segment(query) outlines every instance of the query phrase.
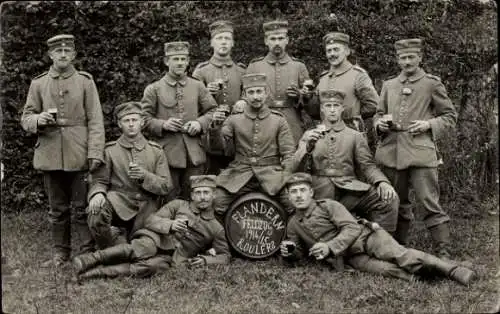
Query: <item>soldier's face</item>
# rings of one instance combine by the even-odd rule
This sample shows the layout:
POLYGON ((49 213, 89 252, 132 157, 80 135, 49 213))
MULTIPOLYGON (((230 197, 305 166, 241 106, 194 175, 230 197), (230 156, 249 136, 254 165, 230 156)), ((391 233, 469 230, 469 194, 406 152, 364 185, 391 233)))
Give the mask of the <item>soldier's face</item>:
POLYGON ((271 53, 278 56, 284 53, 287 45, 288 43, 288 38, 287 34, 283 32, 283 33, 270 34, 266 35, 265 39, 265 43, 271 53))
POLYGON ((56 68, 56 69, 63 70, 67 68, 75 58, 76 54, 76 52, 74 48, 70 47, 57 47, 49 51, 49 56, 53 63, 56 68))
POLYGON ((140 114, 132 113, 134 114, 129 114, 124 116, 118 121, 118 125, 125 136, 131 138, 136 137, 141 131, 142 126, 143 128, 144 122, 143 118, 140 114))
POLYGON ((299 183, 295 184, 291 184, 288 188, 288 196, 290 201, 295 208, 299 210, 303 210, 307 209, 310 205, 313 199, 314 192, 310 185, 306 183, 299 183))
POLYGON ((214 53, 221 56, 225 56, 229 55, 232 49, 234 44, 233 35, 231 32, 223 32, 214 36, 211 40, 211 47, 213 47, 214 51, 214 53))
POLYGON ((340 43, 330 43, 332 44, 327 44, 325 48, 326 56, 330 64, 334 67, 340 66, 344 61, 350 53, 350 49, 346 46, 340 43))
POLYGON ((212 205, 214 197, 213 189, 210 187, 197 187, 192 190, 191 195, 191 199, 197 209, 204 210, 209 209, 212 205))
POLYGON ((165 63, 168 67, 169 69, 169 73, 179 76, 185 73, 189 63, 189 56, 185 55, 170 55, 172 56, 165 57, 165 63))
POLYGON ((421 54, 413 52, 414 53, 403 53, 398 55, 397 58, 398 63, 401 69, 407 76, 411 75, 416 72, 422 59, 422 58, 421 54))
POLYGON ((263 105, 267 97, 267 94, 266 87, 262 86, 259 86, 255 87, 250 87, 245 89, 245 93, 246 97, 252 109, 260 109, 263 105))
POLYGON ((320 112, 321 111, 322 115, 325 119, 331 123, 335 123, 341 119, 344 108, 342 104, 338 102, 330 102, 326 103, 322 103, 320 112))

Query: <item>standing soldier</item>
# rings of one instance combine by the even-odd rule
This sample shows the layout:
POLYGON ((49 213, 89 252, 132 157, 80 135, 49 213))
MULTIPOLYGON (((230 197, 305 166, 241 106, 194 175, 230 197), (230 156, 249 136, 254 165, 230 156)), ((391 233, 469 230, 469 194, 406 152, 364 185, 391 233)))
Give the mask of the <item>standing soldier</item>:
POLYGON ((114 111, 116 121, 122 132, 118 140, 106 143, 104 158, 105 164, 95 172, 88 194, 89 204, 89 226, 97 245, 101 249, 114 245, 117 241, 116 236, 113 232, 112 225, 121 229, 125 229, 124 235, 128 239, 131 233, 139 227, 148 215, 156 211, 160 205, 159 197, 167 194, 172 188, 172 184, 167 159, 160 145, 151 141, 147 141, 141 133, 141 129, 144 123, 140 102, 129 102, 117 106, 114 111))
POLYGON ((348 126, 362 132, 366 132, 364 125, 364 119, 372 118, 376 111, 377 105, 379 101, 379 97, 367 72, 357 65, 351 64, 347 58, 350 54, 350 38, 347 34, 336 32, 326 34, 323 38, 323 42, 325 46, 326 57, 330 64, 330 69, 321 73, 319 82, 315 94, 311 94, 308 89, 301 89, 305 103, 309 99, 310 104, 308 106, 312 112, 315 107, 318 113, 312 115, 317 119, 319 115, 319 93, 324 90, 333 89, 341 91, 345 93, 345 97, 344 104, 345 108, 343 118, 348 126))
POLYGON ((169 198, 173 199, 179 196, 187 200, 189 196, 189 176, 194 175, 201 175, 205 172, 206 152, 200 144, 202 132, 206 130, 211 119, 211 110, 215 108, 217 104, 203 83, 186 75, 186 70, 189 63, 189 42, 171 42, 164 45, 165 53, 164 62, 168 68, 168 73, 161 79, 147 86, 142 99, 143 107, 146 117, 146 127, 158 143, 163 147, 169 163, 174 189, 169 198))
POLYGON ((86 177, 87 170, 93 172, 102 163, 105 138, 102 110, 96 86, 90 73, 76 70, 72 63, 76 54, 73 35, 58 35, 48 39, 49 55, 53 62, 48 72, 43 73, 32 80, 21 120, 22 127, 27 131, 38 135, 38 140, 35 146, 34 159, 34 168, 43 171, 45 186, 50 206, 49 214, 53 243, 55 252, 52 259, 43 265, 48 267, 52 262, 56 267, 68 260, 71 250, 71 206, 73 207, 75 221, 82 244, 80 251, 85 252, 93 249, 93 245, 87 224, 86 205, 87 188, 86 177))
POLYGON ((440 256, 445 257, 449 256, 448 246, 450 241, 449 217, 439 205, 438 164, 435 141, 442 135, 445 129, 454 127, 457 119, 457 113, 440 79, 433 75, 425 73, 419 66, 422 59, 422 41, 418 39, 406 39, 395 42, 398 63, 402 71, 397 77, 383 82, 380 101, 374 126, 381 135, 375 157, 377 162, 384 166, 383 170, 394 186, 400 198, 400 204, 398 222, 395 238, 403 245, 408 244, 408 234, 411 221, 414 217, 408 197, 409 185, 415 190, 417 200, 422 202, 425 212, 424 223, 429 230, 435 243, 436 253, 440 256))
POLYGON ((285 116, 291 130, 295 143, 298 143, 302 135, 304 128, 301 117, 302 111, 299 105, 299 89, 304 85, 304 81, 309 79, 309 73, 304 63, 297 59, 288 55, 286 48, 289 40, 288 35, 288 21, 271 21, 263 24, 263 28, 265 35, 265 43, 269 50, 268 54, 264 57, 260 57, 252 60, 249 65, 246 72, 247 74, 258 73, 265 73, 270 90, 270 95, 274 102, 270 104, 270 109, 281 111, 285 116))
MULTIPOLYGON (((211 41, 211 45, 213 48, 213 56, 208 60, 197 65, 192 76, 204 83, 220 107, 225 107, 227 112, 232 111, 233 105, 240 99, 242 88, 241 77, 245 72, 245 67, 243 64, 234 62, 231 57, 231 51, 234 45, 233 32, 233 24, 229 21, 216 21, 210 25, 211 41)), ((222 151, 211 150, 205 140, 207 152, 207 173, 217 175, 221 169, 227 167, 232 158, 225 156, 222 151)))

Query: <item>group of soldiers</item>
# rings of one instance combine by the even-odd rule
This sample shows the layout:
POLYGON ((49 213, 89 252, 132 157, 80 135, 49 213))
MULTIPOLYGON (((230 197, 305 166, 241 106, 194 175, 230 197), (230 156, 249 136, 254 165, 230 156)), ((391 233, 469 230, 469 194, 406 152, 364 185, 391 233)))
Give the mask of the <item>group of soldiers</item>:
POLYGON ((34 153, 34 167, 42 171, 50 206, 49 214, 54 251, 53 256, 43 266, 62 266, 70 257, 71 213, 82 245, 72 261, 79 279, 125 275, 145 276, 176 265, 198 266, 229 263, 231 253, 221 221, 233 200, 250 192, 260 192, 277 199, 288 214, 287 238, 279 245, 282 258, 289 261, 311 257, 335 264, 340 258, 355 269, 406 279, 431 272, 446 276, 467 286, 474 276, 473 271, 450 259, 449 217, 439 205, 436 139, 456 122, 457 114, 439 78, 424 72, 421 67, 423 42, 419 39, 403 39, 394 43, 401 74, 384 82, 380 98, 366 71, 348 61, 350 39, 347 34, 336 32, 325 34, 323 44, 331 69, 322 73, 315 87, 305 64, 287 53, 288 23, 280 20, 263 23, 264 41, 269 50, 266 56, 252 60, 248 67, 233 61, 231 56, 234 28, 230 21, 217 21, 210 25, 212 57, 196 66, 190 78, 187 73, 190 46, 188 42, 169 42, 164 45, 164 62, 169 70, 162 78, 146 87, 142 99, 117 105, 113 114, 122 133, 117 140, 105 143, 103 116, 96 86, 90 74, 74 69, 75 44, 73 35, 58 35, 47 40, 48 53, 53 62, 51 69, 32 80, 21 121, 24 130, 38 135, 34 153), (407 248, 410 224, 414 217, 408 196, 410 185, 425 209, 424 221, 435 243, 435 255, 407 248), (367 140, 365 121, 373 117, 378 143, 374 159, 367 140))

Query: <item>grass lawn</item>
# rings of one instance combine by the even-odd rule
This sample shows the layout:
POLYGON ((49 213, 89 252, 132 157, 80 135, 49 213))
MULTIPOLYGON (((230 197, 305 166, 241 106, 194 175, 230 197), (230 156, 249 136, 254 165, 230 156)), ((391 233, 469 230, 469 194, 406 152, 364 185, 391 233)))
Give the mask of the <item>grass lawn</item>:
MULTIPOLYGON (((492 312, 499 299, 498 257, 498 215, 491 215, 487 212, 499 203, 497 198, 479 206, 456 202, 445 205, 452 217, 453 254, 457 259, 472 262, 479 277, 469 288, 449 280, 429 282, 410 282, 357 272, 339 273, 331 272, 327 266, 319 264, 293 268, 282 266, 277 258, 261 261, 250 261, 234 258, 231 265, 199 269, 177 268, 147 279, 128 278, 111 280, 94 280, 78 285, 71 282, 69 265, 62 271, 41 268, 41 263, 52 255, 46 213, 33 212, 16 215, 1 213, 1 240, 2 256, 6 258, 6 264, 2 264, 2 300, 4 313, 229 313, 402 313, 473 313, 492 312)), ((411 245, 419 249, 430 250, 430 238, 420 221, 413 226, 411 245)))

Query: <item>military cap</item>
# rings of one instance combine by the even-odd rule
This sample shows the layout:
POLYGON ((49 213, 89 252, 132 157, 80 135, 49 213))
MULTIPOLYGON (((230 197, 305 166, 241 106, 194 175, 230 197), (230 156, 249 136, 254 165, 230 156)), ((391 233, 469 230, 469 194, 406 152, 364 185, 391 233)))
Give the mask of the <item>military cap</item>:
POLYGON ((287 33, 288 29, 288 21, 284 20, 277 20, 273 21, 267 22, 263 24, 263 30, 266 35, 272 33, 283 33, 283 32, 287 33))
POLYGON ((338 32, 331 32, 326 34, 323 38, 323 42, 325 46, 328 44, 337 43, 346 44, 344 45, 349 45, 350 41, 350 36, 344 33, 338 32))
POLYGON ((343 103, 345 97, 345 93, 341 91, 332 89, 328 89, 330 90, 324 90, 320 91, 320 102, 323 103, 329 103, 334 102, 343 103))
POLYGON ((397 54, 410 53, 417 53, 421 52, 423 47, 423 43, 421 39, 415 38, 411 38, 413 39, 405 39, 397 41, 394 44, 396 51, 397 54))
POLYGON ((247 74, 242 76, 243 88, 258 87, 263 86, 267 86, 267 78, 266 74, 262 73, 255 73, 251 74, 247 74))
POLYGON ((287 181, 287 184, 288 186, 293 184, 302 183, 306 183, 310 185, 312 184, 312 178, 310 174, 302 172, 298 172, 292 174, 287 181))
POLYGON ((165 56, 178 55, 189 55, 190 44, 187 42, 169 42, 164 45, 165 56))
POLYGON ((47 44, 49 48, 49 50, 51 50, 58 47, 70 47, 75 48, 74 37, 73 35, 65 34, 61 34, 52 37, 47 40, 47 44))
POLYGON ((233 33, 233 23, 230 21, 223 20, 219 20, 212 23, 209 27, 210 32, 212 37, 213 37, 218 34, 224 32, 229 32, 233 33))
POLYGON ((192 175, 194 176, 190 176, 190 180, 191 188, 192 189, 199 187, 208 187, 215 188, 216 186, 216 176, 214 175, 192 175))
POLYGON ((125 115, 132 114, 141 114, 142 116, 142 106, 140 102, 132 101, 131 102, 127 102, 119 105, 114 108, 114 114, 116 119, 118 120, 125 116, 125 115))

